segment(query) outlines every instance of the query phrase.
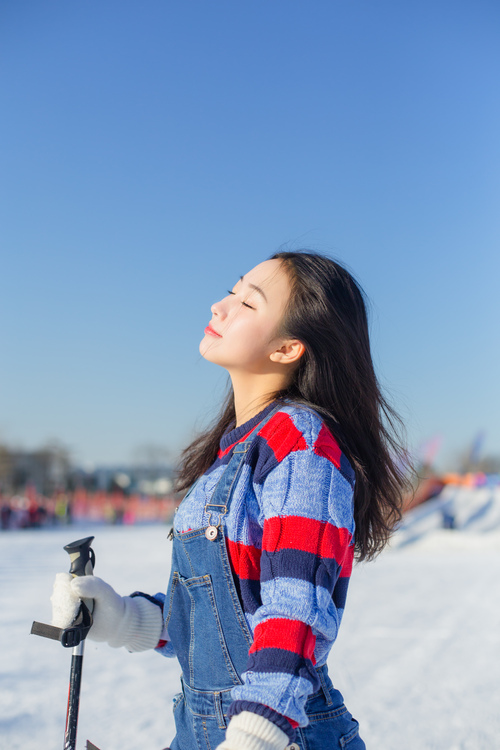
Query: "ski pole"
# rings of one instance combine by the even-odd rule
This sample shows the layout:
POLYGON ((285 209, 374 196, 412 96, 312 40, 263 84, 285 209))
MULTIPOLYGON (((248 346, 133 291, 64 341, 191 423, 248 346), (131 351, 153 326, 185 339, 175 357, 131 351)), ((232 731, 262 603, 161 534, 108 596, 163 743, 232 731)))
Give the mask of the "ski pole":
MULTIPOLYGON (((76 739, 80 694, 85 638, 89 630, 87 630, 78 644, 73 648, 71 666, 65 734, 64 750, 76 750, 76 739)), ((70 572, 73 576, 92 575, 95 562, 95 555, 90 546, 95 537, 89 537, 65 546, 65 550, 70 556, 71 563, 70 572)), ((81 601, 80 611, 84 608, 88 611, 91 620, 91 610, 87 602, 81 601)))
MULTIPOLYGON (((31 633, 58 640, 66 647, 73 647, 70 677, 67 712, 64 743, 64 750, 76 750, 76 738, 83 660, 85 638, 92 624, 92 616, 93 600, 82 600, 77 616, 70 627, 63 629, 37 622, 33 623, 31 633)), ((93 536, 76 541, 65 546, 64 550, 69 554, 71 563, 70 574, 74 576, 92 575, 95 562, 95 555, 90 546, 94 538, 93 536)))

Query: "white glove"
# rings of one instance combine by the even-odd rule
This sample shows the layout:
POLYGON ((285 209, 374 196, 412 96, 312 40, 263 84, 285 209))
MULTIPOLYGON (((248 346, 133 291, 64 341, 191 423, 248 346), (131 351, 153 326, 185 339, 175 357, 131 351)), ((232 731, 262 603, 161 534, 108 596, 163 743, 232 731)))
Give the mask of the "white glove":
POLYGON ((226 731, 226 739, 215 750, 284 750, 290 745, 288 735, 272 722, 257 714, 247 711, 243 711, 232 717, 226 731))
POLYGON ((77 614, 81 599, 94 599, 93 624, 88 635, 91 640, 108 642, 111 647, 125 646, 131 652, 141 651, 153 648, 158 644, 163 627, 163 617, 161 608, 144 597, 122 597, 116 593, 112 587, 101 579, 92 575, 75 577, 67 573, 59 573, 56 577, 51 599, 53 608, 52 625, 64 628, 71 625, 77 614))

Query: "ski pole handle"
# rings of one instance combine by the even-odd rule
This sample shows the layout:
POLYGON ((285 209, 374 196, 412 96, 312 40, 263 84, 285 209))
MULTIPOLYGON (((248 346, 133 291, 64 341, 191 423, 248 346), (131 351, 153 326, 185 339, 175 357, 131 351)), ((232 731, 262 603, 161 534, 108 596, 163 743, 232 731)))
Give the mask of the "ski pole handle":
MULTIPOLYGON (((61 628, 34 621, 30 633, 60 641, 63 646, 74 648, 86 637, 92 625, 92 614, 94 606, 94 599, 84 599, 81 603, 78 613, 74 621, 69 627, 61 628)), ((93 575, 93 570, 95 563, 95 555, 90 546, 95 537, 91 536, 71 543, 65 546, 64 550, 70 555, 70 574, 74 577, 88 575, 93 575)))
MULTIPOLYGON (((69 554, 71 563, 69 572, 74 577, 93 575, 93 571, 95 564, 95 554, 91 546, 95 537, 91 536, 76 541, 64 546, 64 550, 69 554)), ((61 641, 66 647, 75 646, 86 637, 92 624, 92 614, 94 607, 94 599, 82 599, 79 612, 76 619, 71 628, 67 629, 61 639, 61 641)))
POLYGON ((71 564, 69 573, 75 577, 87 575, 93 575, 93 569, 95 565, 95 554, 91 547, 94 537, 91 536, 86 538, 73 542, 65 546, 64 550, 69 553, 71 564))

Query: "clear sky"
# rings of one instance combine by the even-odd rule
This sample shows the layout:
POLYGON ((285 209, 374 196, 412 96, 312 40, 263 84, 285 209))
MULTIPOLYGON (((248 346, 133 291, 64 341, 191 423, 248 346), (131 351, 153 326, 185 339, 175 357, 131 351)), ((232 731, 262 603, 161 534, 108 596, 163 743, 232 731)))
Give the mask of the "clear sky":
POLYGON ((484 430, 484 453, 500 454, 499 376, 500 186, 500 6, 496 0, 313 0, 191 0, 182 3, 169 0, 3 0, 0 4, 0 357, 0 440, 31 449, 54 437, 69 446, 77 462, 111 463, 130 460, 148 442, 178 450, 217 409, 226 373, 200 358, 198 346, 213 303, 244 273, 279 248, 311 248, 340 258, 354 273, 370 298, 373 353, 380 380, 406 422, 411 445, 441 434, 443 441, 438 460, 444 465, 484 430))

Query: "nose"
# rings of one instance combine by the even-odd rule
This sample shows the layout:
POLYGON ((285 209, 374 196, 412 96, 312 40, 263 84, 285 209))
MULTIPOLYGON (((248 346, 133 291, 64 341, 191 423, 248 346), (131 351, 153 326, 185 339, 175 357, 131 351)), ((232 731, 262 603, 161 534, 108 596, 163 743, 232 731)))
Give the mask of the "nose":
POLYGON ((227 297, 223 299, 212 304, 211 308, 211 313, 216 316, 220 318, 225 318, 227 315, 227 311, 226 307, 224 303, 227 297))

